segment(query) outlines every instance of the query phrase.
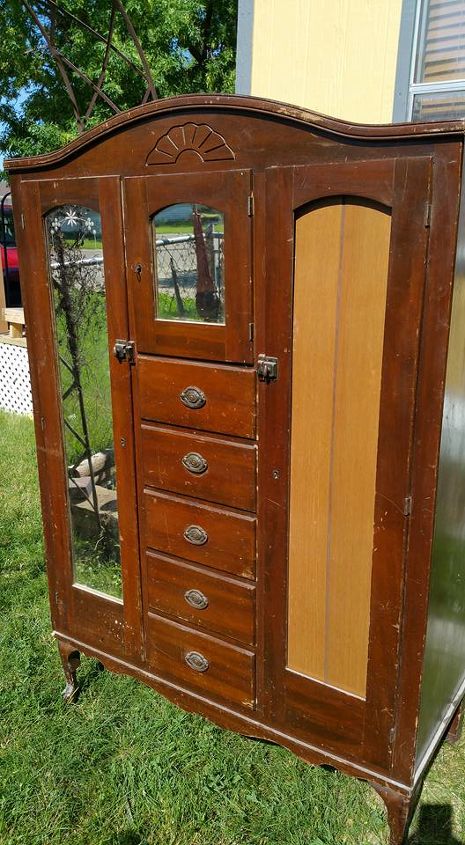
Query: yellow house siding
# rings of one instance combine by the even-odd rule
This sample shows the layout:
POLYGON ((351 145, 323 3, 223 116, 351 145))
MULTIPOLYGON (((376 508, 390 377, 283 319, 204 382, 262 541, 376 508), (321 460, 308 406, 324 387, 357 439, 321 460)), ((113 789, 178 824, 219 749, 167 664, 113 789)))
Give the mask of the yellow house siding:
POLYGON ((254 0, 251 81, 251 93, 308 107, 319 112, 357 122, 390 122, 392 116, 402 0, 254 0))

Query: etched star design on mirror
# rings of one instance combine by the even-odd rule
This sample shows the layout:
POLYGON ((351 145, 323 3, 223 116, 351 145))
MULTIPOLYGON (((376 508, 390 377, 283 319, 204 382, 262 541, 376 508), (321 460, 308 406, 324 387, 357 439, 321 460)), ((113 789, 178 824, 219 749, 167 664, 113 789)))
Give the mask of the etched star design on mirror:
POLYGON ((58 232, 65 225, 72 227, 76 227, 80 218, 77 213, 74 209, 70 208, 64 211, 60 209, 54 216, 51 223, 51 227, 54 232, 58 232))
POLYGON ((65 210, 64 217, 62 222, 71 227, 77 226, 79 222, 82 222, 82 218, 80 218, 75 209, 71 208, 65 210))
POLYGON ((96 230, 94 226, 94 224, 91 218, 87 217, 88 218, 83 219, 85 230, 90 233, 95 237, 96 237, 96 230))
POLYGON ((56 213, 51 222, 51 228, 53 232, 58 233, 63 227, 79 229, 82 234, 85 232, 90 234, 95 238, 97 234, 94 222, 90 216, 81 216, 75 208, 71 207, 63 210, 61 209, 56 213))

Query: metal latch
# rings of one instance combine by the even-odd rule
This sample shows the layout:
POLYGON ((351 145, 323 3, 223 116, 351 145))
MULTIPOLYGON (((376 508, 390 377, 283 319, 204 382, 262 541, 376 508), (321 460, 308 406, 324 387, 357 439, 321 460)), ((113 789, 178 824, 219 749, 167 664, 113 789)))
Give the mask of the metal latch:
POLYGON ((259 380, 268 383, 277 379, 278 375, 278 359, 264 354, 259 354, 257 362, 257 373, 259 380))
POLYGON ((121 363, 126 361, 130 364, 135 364, 135 344, 133 341, 117 340, 116 341, 113 349, 113 353, 117 359, 121 363))

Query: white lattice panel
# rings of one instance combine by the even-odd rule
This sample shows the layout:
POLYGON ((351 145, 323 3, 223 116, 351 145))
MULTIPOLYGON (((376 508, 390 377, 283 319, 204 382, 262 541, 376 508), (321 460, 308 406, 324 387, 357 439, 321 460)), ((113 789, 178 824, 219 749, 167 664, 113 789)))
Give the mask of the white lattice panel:
POLYGON ((0 343, 0 408, 17 413, 32 414, 32 401, 27 349, 23 346, 6 343, 0 343))

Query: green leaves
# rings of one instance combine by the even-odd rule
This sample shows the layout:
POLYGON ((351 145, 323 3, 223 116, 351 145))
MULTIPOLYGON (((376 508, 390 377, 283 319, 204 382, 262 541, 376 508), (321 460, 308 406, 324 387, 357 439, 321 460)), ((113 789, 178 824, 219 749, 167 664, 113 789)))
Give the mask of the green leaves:
MULTIPOLYGON (((230 92, 234 91, 237 0, 124 0, 124 5, 140 42, 160 97, 196 92, 230 92)), ((0 0, 0 127, 0 147, 6 156, 33 155, 56 149, 77 135, 79 130, 76 113, 57 64, 37 23, 19 0, 0 0)), ((111 4, 106 0, 60 0, 54 5, 41 0, 30 3, 40 22, 51 35, 58 51, 97 85, 107 44, 90 32, 88 27, 106 38, 110 24, 111 4), (69 11, 74 17, 66 16, 62 11, 69 11)), ((147 85, 142 68, 136 45, 130 36, 122 14, 116 12, 112 44, 128 58, 128 63, 113 49, 110 54, 103 89, 108 98, 122 110, 138 105, 142 101, 147 85)), ((64 70, 68 75, 79 114, 84 117, 94 92, 91 86, 65 63, 64 70)), ((113 113, 110 106, 99 98, 91 115, 84 120, 85 129, 107 118, 113 113)))

